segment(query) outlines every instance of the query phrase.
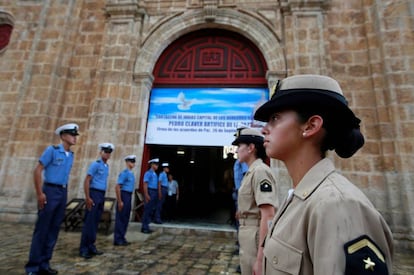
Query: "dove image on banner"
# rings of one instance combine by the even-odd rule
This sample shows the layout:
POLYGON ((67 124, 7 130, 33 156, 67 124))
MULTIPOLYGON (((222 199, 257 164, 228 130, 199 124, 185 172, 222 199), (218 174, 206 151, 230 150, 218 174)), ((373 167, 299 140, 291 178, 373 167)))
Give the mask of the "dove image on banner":
POLYGON ((267 88, 153 88, 151 92, 146 138, 146 144, 181 145, 216 146, 226 146, 230 144, 234 138, 233 134, 235 130, 240 124, 261 129, 264 123, 253 120, 253 116, 256 109, 269 99, 269 92, 267 88))

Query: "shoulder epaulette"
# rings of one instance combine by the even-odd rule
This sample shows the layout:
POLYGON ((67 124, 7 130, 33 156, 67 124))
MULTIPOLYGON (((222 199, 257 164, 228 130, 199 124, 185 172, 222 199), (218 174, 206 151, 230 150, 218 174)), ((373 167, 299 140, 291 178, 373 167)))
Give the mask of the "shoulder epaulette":
POLYGON ((388 275, 388 270, 387 265, 384 254, 380 249, 375 242, 366 235, 363 235, 359 237, 346 243, 344 246, 346 262, 345 271, 345 275, 361 275, 365 274, 388 275))

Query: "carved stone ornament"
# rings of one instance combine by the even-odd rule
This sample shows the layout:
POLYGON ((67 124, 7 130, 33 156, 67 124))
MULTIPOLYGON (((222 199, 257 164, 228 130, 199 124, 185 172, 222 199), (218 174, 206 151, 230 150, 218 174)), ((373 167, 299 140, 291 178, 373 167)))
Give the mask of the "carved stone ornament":
POLYGON ((109 0, 106 5, 105 8, 105 13, 108 19, 111 20, 127 20, 131 19, 136 20, 141 17, 141 15, 145 13, 145 11, 141 8, 136 0, 124 1, 120 2, 116 0, 109 0))
POLYGON ((217 9, 217 0, 205 0, 204 3, 203 12, 204 10, 204 17, 207 23, 208 22, 214 22, 216 17, 217 9))
POLYGON ((280 4, 282 8, 282 10, 286 12, 303 11, 318 11, 325 10, 332 0, 281 0, 280 4))

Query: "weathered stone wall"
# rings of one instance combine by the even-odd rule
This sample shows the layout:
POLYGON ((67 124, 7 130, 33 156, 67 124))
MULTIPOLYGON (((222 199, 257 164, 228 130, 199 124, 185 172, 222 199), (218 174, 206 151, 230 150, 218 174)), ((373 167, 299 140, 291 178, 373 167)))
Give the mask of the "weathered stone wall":
MULTIPOLYGON (((366 138, 366 146, 351 159, 341 160, 332 156, 343 173, 363 189, 390 224, 397 239, 414 241, 414 37, 414 3, 409 0, 392 1, 378 0, 316 0, 312 1, 296 0, 264 1, 246 0, 150 0, 90 0, 86 1, 64 0, 25 1, 21 0, 3 0, 0 9, 13 14, 15 22, 10 44, 0 55, 0 220, 25 220, 34 218, 36 202, 32 185, 32 172, 40 154, 48 144, 59 142, 53 131, 59 124, 75 121, 81 126, 81 135, 74 149, 77 159, 72 170, 69 197, 83 196, 83 180, 87 167, 98 155, 97 144, 108 140, 117 146, 111 161, 111 171, 118 171, 123 168, 122 157, 131 152, 142 156, 150 90, 153 81, 152 70, 158 58, 171 42, 186 33, 205 28, 221 28, 240 33, 256 44, 266 60, 269 70, 267 76, 270 87, 279 78, 300 73, 317 73, 331 75, 339 81, 351 106, 362 120, 361 126, 366 138)), ((288 188, 289 179, 283 165, 273 160, 272 165, 280 177, 283 191, 288 188)), ((116 180, 117 172, 110 175, 111 186, 116 180)), ((414 247, 413 242, 402 242, 401 245, 414 247)), ((111 187, 108 195, 115 194, 111 187)))

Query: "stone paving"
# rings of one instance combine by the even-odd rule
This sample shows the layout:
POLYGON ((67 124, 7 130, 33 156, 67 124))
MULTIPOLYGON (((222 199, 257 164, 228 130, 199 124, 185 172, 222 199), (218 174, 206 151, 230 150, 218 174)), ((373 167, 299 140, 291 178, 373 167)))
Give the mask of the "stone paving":
MULTIPOLYGON (((239 259, 237 255, 233 255, 235 248, 235 233, 233 229, 225 229, 212 231, 205 227, 189 228, 180 226, 150 225, 155 232, 151 234, 141 234, 139 223, 130 223, 127 239, 131 244, 125 247, 113 246, 113 234, 106 235, 103 231, 98 233, 96 245, 98 249, 104 251, 103 255, 86 260, 78 256, 78 252, 81 232, 65 232, 62 228, 51 263, 52 268, 59 270, 59 274, 236 274, 239 259)), ((24 274, 24 265, 27 260, 33 228, 33 224, 25 224, 1 223, 0 228, 0 274, 24 274)))
MULTIPOLYGON (((100 232, 97 237, 97 247, 106 253, 88 260, 78 257, 78 250, 80 238, 80 232, 69 232, 61 231, 51 264, 53 268, 58 269, 60 274, 194 274, 236 274, 239 258, 234 254, 235 248, 235 231, 231 228, 220 228, 196 227, 181 225, 165 224, 160 226, 150 225, 156 231, 149 235, 139 233, 140 223, 131 223, 127 237, 131 245, 124 247, 112 246, 113 235, 100 232)), ((33 227, 33 224, 13 223, 0 223, 0 274, 24 274, 24 265, 27 260, 33 227)), ((414 253, 405 251, 396 253, 395 258, 394 274, 401 275, 414 274, 414 253)))

